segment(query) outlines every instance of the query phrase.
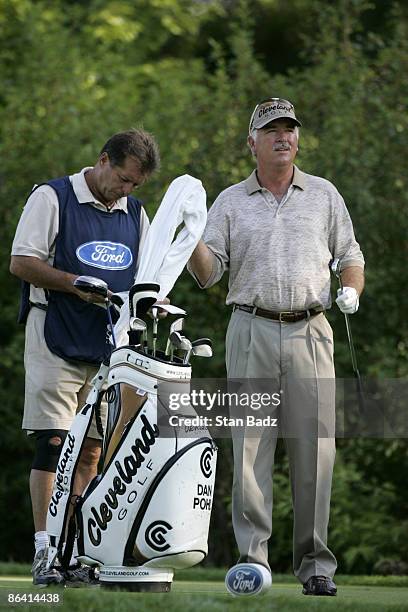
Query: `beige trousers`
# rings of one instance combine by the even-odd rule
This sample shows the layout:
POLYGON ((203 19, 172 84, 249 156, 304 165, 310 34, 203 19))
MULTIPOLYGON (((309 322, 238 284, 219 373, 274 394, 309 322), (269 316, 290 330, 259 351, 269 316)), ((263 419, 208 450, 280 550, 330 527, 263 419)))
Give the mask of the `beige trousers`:
MULTIPOLYGON (((226 359, 228 379, 247 379, 250 386, 258 391, 256 379, 261 379, 262 391, 270 380, 272 388, 281 387, 281 403, 274 412, 279 426, 278 435, 284 437, 289 460, 294 518, 293 543, 293 565, 295 574, 303 584, 312 575, 334 576, 337 564, 334 556, 327 546, 327 535, 330 506, 331 483, 335 456, 335 391, 332 330, 325 316, 321 314, 295 323, 280 323, 237 310, 231 316, 226 339, 226 359)), ((233 432, 234 469, 233 492, 233 526, 240 554, 240 561, 255 562, 268 566, 268 541, 272 532, 272 493, 274 456, 277 439, 277 431, 265 426, 256 435, 250 430, 233 432)))
MULTIPOLYGON (((98 367, 85 364, 69 362, 52 353, 48 348, 44 338, 44 325, 46 312, 33 306, 29 313, 26 328, 24 361, 25 369, 25 393, 24 414, 22 428, 31 431, 50 429, 56 429, 69 430, 73 419, 77 411, 85 405, 87 396, 91 388, 92 379, 98 371, 98 367)), ((102 438, 98 432, 94 418, 88 433, 88 437, 98 439, 102 438)), ((105 399, 101 405, 101 415, 103 426, 106 420, 107 406, 105 399)))

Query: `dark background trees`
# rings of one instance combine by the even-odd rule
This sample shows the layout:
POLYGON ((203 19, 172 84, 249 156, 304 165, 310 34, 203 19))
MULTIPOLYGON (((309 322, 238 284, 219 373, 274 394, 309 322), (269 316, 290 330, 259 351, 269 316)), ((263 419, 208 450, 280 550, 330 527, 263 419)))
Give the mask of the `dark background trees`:
MULTIPOLYGON (((32 554, 32 529, 28 485, 31 445, 19 430, 23 404, 23 330, 15 323, 19 286, 7 269, 13 234, 26 197, 33 184, 74 171, 94 161, 102 144, 114 131, 141 124, 157 136, 163 159, 162 170, 139 194, 152 218, 171 179, 186 172, 202 179, 210 204, 222 189, 248 175, 253 165, 245 143, 248 119, 256 101, 273 94, 292 99, 303 124, 298 162, 301 169, 333 180, 347 202, 367 263, 367 285, 360 312, 352 320, 361 373, 377 379, 403 379, 408 373, 408 300, 405 288, 408 232, 406 159, 408 83, 407 5, 403 2, 343 0, 331 4, 321 0, 256 0, 252 2, 225 0, 169 0, 163 3, 146 0, 45 2, 30 0, 0 0, 0 183, 0 285, 2 290, 0 394, 2 416, 1 525, 2 559, 29 560, 32 554)), ((408 468, 408 455, 406 439, 340 439, 332 502, 331 541, 344 572, 372 572, 381 557, 408 562, 408 502, 404 483, 408 468)), ((202 294, 187 273, 183 273, 170 297, 189 311, 187 327, 192 336, 209 335, 216 346, 214 359, 196 364, 196 376, 224 377, 223 341, 229 314, 224 305, 226 280, 202 294)), ((229 444, 222 440, 208 562, 228 565, 235 557, 229 509, 231 460, 229 444)), ((275 527, 271 545, 271 560, 276 569, 289 570, 291 561, 291 512, 286 459, 280 447, 275 475, 275 527)), ((336 335, 336 368, 339 376, 350 376, 351 371, 343 319, 336 308, 328 314, 336 335)))

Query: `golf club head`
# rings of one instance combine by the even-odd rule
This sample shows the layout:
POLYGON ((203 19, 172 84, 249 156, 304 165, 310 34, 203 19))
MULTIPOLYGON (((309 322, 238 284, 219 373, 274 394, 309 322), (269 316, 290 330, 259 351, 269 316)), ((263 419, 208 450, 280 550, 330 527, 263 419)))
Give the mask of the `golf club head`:
POLYGON ((211 339, 207 338, 200 338, 192 342, 192 353, 194 356, 207 357, 212 357, 213 354, 212 349, 212 343, 211 339))
POLYGON ((165 355, 169 355, 170 351, 171 343, 172 345, 171 337, 172 333, 183 331, 182 330, 184 322, 184 317, 179 317, 181 318, 176 319, 170 326, 169 334, 166 345, 165 350, 165 355))
POLYGON ((140 318, 144 316, 152 305, 157 301, 160 288, 159 284, 155 283, 139 283, 132 286, 129 292, 129 306, 130 316, 140 318))
POLYGON ((169 339, 171 344, 176 348, 180 348, 182 341, 182 336, 179 331, 174 331, 170 333, 169 339))
POLYGON ((76 278, 73 284, 80 290, 87 293, 95 293, 102 296, 106 298, 108 293, 108 286, 106 282, 101 279, 95 277, 83 275, 76 278))
POLYGON ((177 319, 170 325, 170 333, 169 335, 174 332, 181 332, 183 328, 184 322, 184 317, 181 317, 177 319))
POLYGON ((191 349, 192 347, 190 340, 180 334, 180 332, 172 332, 170 335, 170 341, 174 348, 178 349, 179 350, 187 351, 191 349))
POLYGON ((142 334, 145 334, 147 327, 146 322, 139 318, 135 317, 131 317, 129 323, 129 329, 128 333, 129 339, 129 344, 136 346, 140 345, 141 343, 142 334))
POLYGON ((338 279, 340 276, 340 260, 338 257, 331 262, 330 267, 331 270, 335 275, 338 279))
POLYGON ((212 357, 213 355, 212 347, 207 344, 198 344, 200 345, 193 346, 192 349, 192 353, 194 356, 205 357, 212 357))
POLYGON ((131 317, 129 325, 131 330, 144 332, 146 330, 147 326, 146 322, 139 318, 135 317, 131 317))
POLYGON ((178 346, 179 349, 184 351, 188 351, 192 349, 192 344, 190 340, 186 337, 185 336, 181 336, 181 343, 179 347, 178 346))
POLYGON ((193 347, 200 345, 206 345, 210 347, 212 347, 212 343, 211 339, 207 338, 200 338, 193 341, 192 344, 193 347))

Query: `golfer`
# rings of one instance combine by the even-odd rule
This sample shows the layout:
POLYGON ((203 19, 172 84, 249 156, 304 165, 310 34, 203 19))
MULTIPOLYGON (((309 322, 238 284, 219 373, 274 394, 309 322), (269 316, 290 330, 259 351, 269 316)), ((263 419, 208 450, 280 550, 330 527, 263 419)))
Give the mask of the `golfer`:
MULTIPOLYGON (((90 383, 104 357, 106 349, 106 310, 94 303, 103 301, 100 296, 81 292, 72 284, 79 275, 95 276, 105 281, 113 292, 128 290, 133 283, 138 261, 138 254, 148 228, 148 218, 139 201, 129 193, 144 183, 159 164, 158 148, 152 136, 143 130, 131 130, 113 135, 104 145, 94 166, 84 168, 78 173, 50 181, 35 188, 28 198, 18 225, 12 248, 10 271, 24 281, 20 311, 20 322, 26 322, 25 365, 26 376, 23 427, 35 440, 35 450, 30 477, 30 489, 35 530, 35 555, 32 572, 34 584, 41 586, 60 583, 92 585, 96 581, 89 567, 77 565, 73 555, 71 568, 63 574, 56 568, 46 569, 48 538, 46 531, 46 517, 60 452, 75 413, 83 406, 90 388, 90 383)), ((88 433, 76 475, 74 494, 79 495, 96 473, 101 450, 101 436, 94 422, 88 433)))
MULTIPOLYGON (((336 595, 333 579, 336 568, 336 560, 327 543, 332 474, 335 456, 333 334, 324 312, 331 306, 329 265, 333 258, 340 258, 343 287, 336 301, 342 312, 355 313, 364 284, 364 259, 354 235, 352 223, 343 199, 331 182, 305 173, 293 165, 298 149, 300 123, 291 102, 278 98, 270 98, 257 104, 250 118, 248 144, 257 166, 247 179, 226 189, 218 197, 210 210, 204 236, 191 257, 189 268, 202 288, 212 287, 229 269, 229 288, 226 302, 233 310, 226 337, 226 362, 228 379, 278 379, 284 392, 280 409, 282 430, 289 458, 294 515, 293 554, 294 573, 303 585, 303 593, 309 595, 336 595), (318 433, 312 437, 304 428, 306 413, 313 416, 318 433)), ((277 437, 265 429, 260 436, 234 436, 233 526, 240 554, 239 562, 259 564, 269 569, 267 549, 272 530, 272 474, 277 437)))

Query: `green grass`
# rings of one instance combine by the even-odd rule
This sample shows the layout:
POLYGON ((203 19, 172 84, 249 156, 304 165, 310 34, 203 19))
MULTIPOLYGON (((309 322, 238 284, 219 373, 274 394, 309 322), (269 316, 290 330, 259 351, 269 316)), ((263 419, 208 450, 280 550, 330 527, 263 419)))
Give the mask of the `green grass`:
POLYGON ((52 609, 70 612, 216 612, 232 611, 241 612, 249 610, 253 612, 318 611, 357 612, 408 611, 408 577, 350 576, 337 576, 336 581, 339 588, 338 596, 333 598, 323 597, 306 597, 301 594, 301 585, 290 575, 274 575, 273 587, 264 595, 252 597, 234 598, 226 592, 223 582, 225 574, 225 569, 195 568, 178 572, 170 594, 143 594, 120 592, 110 592, 103 589, 71 589, 33 590, 28 573, 30 567, 7 564, 0 564, 0 610, 35 610, 39 612, 52 609), (64 604, 58 607, 37 605, 31 607, 20 605, 15 609, 5 602, 7 592, 32 592, 39 593, 58 592, 62 594, 64 604))

